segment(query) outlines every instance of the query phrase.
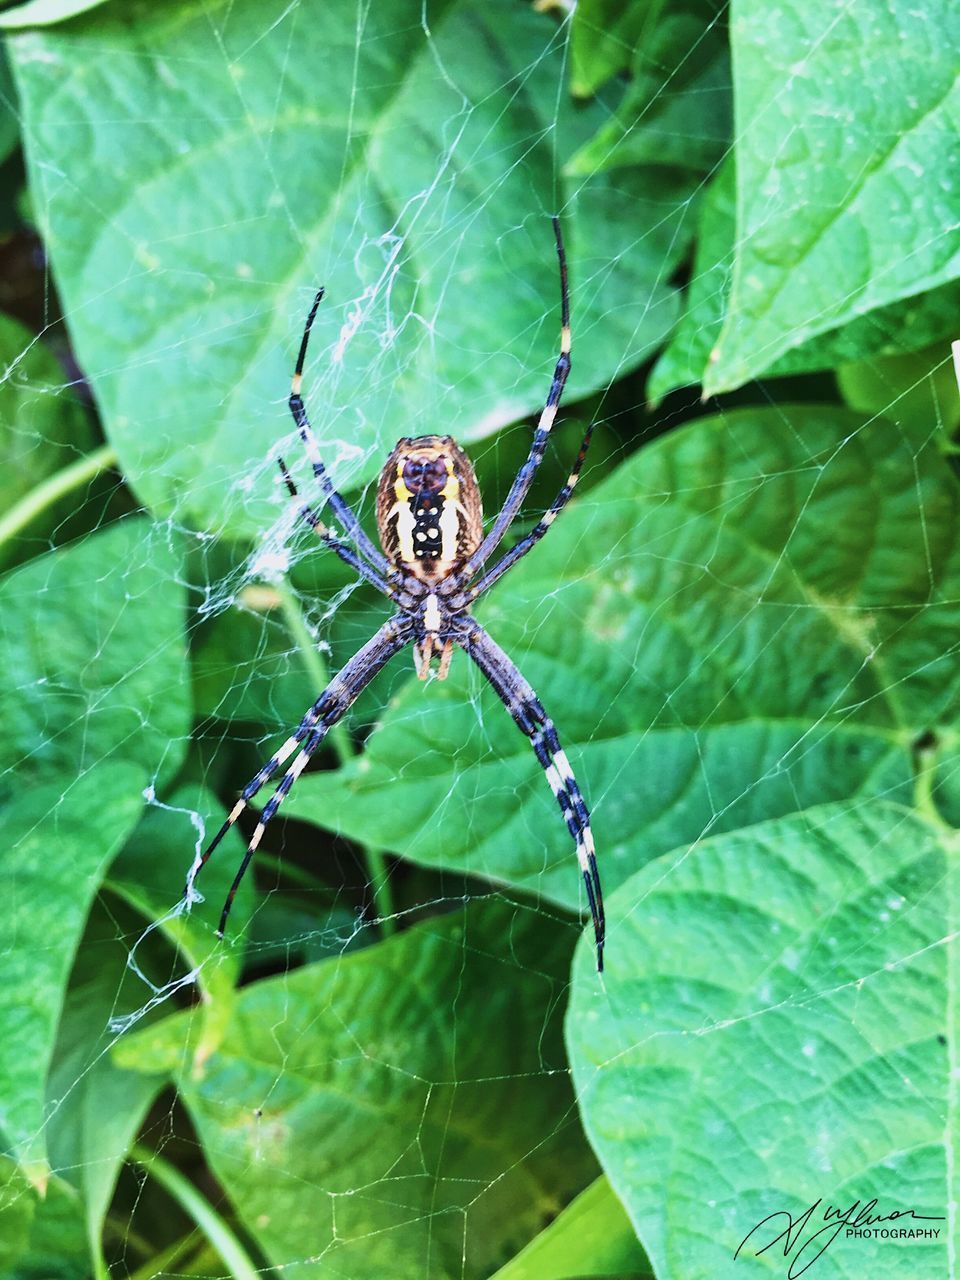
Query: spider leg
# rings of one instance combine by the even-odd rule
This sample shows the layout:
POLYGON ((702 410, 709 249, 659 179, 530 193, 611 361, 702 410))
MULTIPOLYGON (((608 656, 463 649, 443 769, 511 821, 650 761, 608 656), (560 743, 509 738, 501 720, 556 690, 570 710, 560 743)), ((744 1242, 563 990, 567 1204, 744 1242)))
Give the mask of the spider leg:
POLYGON ((553 223, 560 269, 561 291, 561 346, 546 404, 541 413, 528 456, 518 472, 501 509, 479 547, 463 566, 460 580, 467 580, 479 571, 495 550, 518 513, 543 458, 547 442, 556 417, 564 387, 571 368, 570 351, 571 344, 567 266, 559 218, 553 217, 553 223))
POLYGON ((437 680, 446 680, 453 652, 453 641, 448 638, 443 644, 441 652, 437 680))
MULTIPOLYGON (((400 595, 387 579, 363 560, 349 547, 325 526, 308 503, 302 500, 283 457, 278 457, 278 464, 286 486, 292 498, 298 502, 298 515, 310 526, 325 545, 336 553, 338 557, 389 598, 396 601, 400 599, 400 595)), ((412 597, 404 596, 404 603, 408 605, 413 603, 412 597)))
POLYGON ((414 646, 415 666, 417 675, 419 680, 424 681, 428 678, 434 643, 434 635, 428 632, 423 641, 414 646))
POLYGON ((605 921, 602 892, 588 810, 558 737, 555 727, 535 692, 508 656, 472 618, 458 641, 493 686, 517 725, 530 740, 574 840, 592 917, 596 943, 598 971, 602 971, 605 936, 605 921))
POLYGON ((388 571, 388 562, 364 531, 351 507, 333 485, 320 456, 319 446, 311 426, 301 394, 303 369, 310 333, 324 291, 321 287, 316 295, 305 325, 291 386, 291 392, 288 403, 316 479, 327 502, 336 514, 349 536, 356 544, 361 554, 382 574, 388 571))
POLYGON ((563 509, 574 492, 592 438, 593 426, 592 422, 587 429, 575 462, 566 482, 559 492, 551 505, 534 528, 502 557, 498 563, 485 573, 466 595, 468 600, 474 600, 488 589, 535 545, 546 533, 557 516, 563 509))
POLYGON ((247 804, 274 775, 300 744, 304 744, 263 809, 224 904, 217 932, 222 935, 239 885, 267 826, 282 802, 330 730, 342 717, 370 681, 394 655, 410 641, 412 628, 407 618, 397 616, 386 623, 369 642, 360 649, 333 678, 304 717, 298 729, 246 785, 223 825, 188 876, 184 896, 189 898, 195 879, 225 835, 237 820, 247 804))

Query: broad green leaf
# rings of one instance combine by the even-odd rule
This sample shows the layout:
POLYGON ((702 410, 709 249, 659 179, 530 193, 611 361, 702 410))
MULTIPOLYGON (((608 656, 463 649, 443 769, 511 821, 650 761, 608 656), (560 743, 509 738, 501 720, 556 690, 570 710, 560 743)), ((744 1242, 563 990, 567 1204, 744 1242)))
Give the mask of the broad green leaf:
POLYGON ((0 950, 4 957, 5 978, 0 990, 0 1126, 31 1177, 39 1186, 46 1181, 45 1086, 68 977, 92 900, 107 866, 138 819, 146 776, 141 767, 123 761, 92 766, 79 776, 62 782, 30 783, 5 802, 3 824, 7 903, 0 917, 0 950))
POLYGON ((29 779, 61 778, 64 793, 78 776, 109 759, 138 764, 147 783, 170 775, 182 757, 189 729, 188 691, 185 683, 184 598, 177 581, 178 565, 168 533, 141 519, 127 519, 79 542, 28 563, 0 579, 0 720, 5 728, 0 744, 0 796, 10 796, 29 779))
POLYGON ((719 165, 728 146, 731 125, 730 108, 729 60, 724 53, 707 66, 698 78, 669 92, 652 107, 647 109, 628 92, 615 116, 567 163, 565 171, 569 176, 583 175, 633 165, 673 165, 705 175, 719 165))
MULTIPOLYGON (((0 162, 5 161, 13 152, 19 143, 20 123, 16 91, 13 81, 5 45, 0 47, 0 162)), ((1 26, 3 15, 0 15, 1 26)))
MULTIPOLYGON (((6 511, 46 477, 73 462, 92 445, 93 435, 89 420, 66 386, 62 367, 42 343, 24 327, 6 315, 0 314, 0 437, 0 511, 6 511)), ((64 503, 47 510, 41 520, 33 522, 21 536, 24 545, 18 548, 8 542, 0 544, 0 565, 7 566, 18 553, 46 550, 50 534, 70 508, 64 503)))
POLYGON ((598 988, 589 946, 578 949, 566 1033, 579 1100, 590 1138, 660 1277, 798 1277, 825 1237, 800 1254, 803 1243, 825 1224, 826 1206, 865 1206, 876 1197, 876 1214, 911 1211, 939 1221, 889 1223, 940 1230, 935 1239, 837 1238, 809 1270, 823 1280, 854 1280, 881 1275, 892 1280, 937 1280, 948 1273, 950 1203, 956 1199, 957 1133, 952 1111, 959 1029, 953 1004, 958 964, 958 837, 898 806, 879 802, 827 806, 678 850, 635 875, 609 901, 610 962, 604 988, 598 988), (755 1255, 789 1224, 777 1217, 751 1237, 733 1264, 736 1248, 767 1215, 785 1212, 798 1217, 813 1204, 813 1220, 785 1259, 782 1243, 755 1255))
MULTIPOLYGON (((193 886, 203 900, 193 903, 188 913, 176 910, 190 866, 221 825, 225 815, 217 798, 200 786, 180 786, 159 805, 150 806, 122 852, 110 868, 107 886, 150 922, 156 920, 186 968, 197 970, 197 982, 210 1013, 220 1025, 229 1017, 229 1005, 239 973, 242 948, 225 947, 215 934, 221 911, 244 848, 238 830, 230 831, 193 886)), ((231 940, 242 938, 252 909, 252 881, 242 885, 230 916, 229 933, 231 940)), ((157 973, 155 980, 161 984, 164 979, 157 973)))
POLYGON ((36 1194, 30 1186, 16 1162, 5 1155, 0 1155, 0 1218, 4 1227, 0 1234, 0 1263, 4 1275, 10 1274, 13 1265, 26 1249, 36 1206, 36 1194))
POLYGON ((194 698, 197 714, 233 721, 246 720, 261 724, 297 724, 315 695, 308 684, 301 659, 274 606, 264 611, 251 609, 241 600, 231 608, 204 623, 198 630, 193 648, 194 698))
POLYGON ((945 285, 875 310, 851 321, 843 327, 814 338, 799 348, 786 352, 771 369, 772 374, 786 374, 827 369, 868 358, 885 358, 918 352, 937 341, 947 350, 950 340, 957 332, 956 317, 960 302, 960 281, 952 281, 945 285))
MULTIPOLYGON (((276 963, 287 967, 300 963, 312 963, 377 941, 377 930, 361 927, 356 911, 334 890, 305 882, 293 885, 289 892, 271 892, 259 905, 251 921, 250 946, 257 965, 268 967, 276 963)), ((287 865, 282 869, 293 878, 287 865)))
POLYGON ((145 966, 146 940, 121 935, 115 910, 94 905, 71 976, 48 1082, 50 1160, 56 1172, 80 1191, 89 1256, 100 1259, 103 1224, 119 1172, 151 1101, 165 1082, 163 1076, 120 1069, 111 1058, 110 1047, 117 1035, 110 1028, 111 1020, 145 1005, 151 993, 127 964, 134 941, 137 965, 145 966))
POLYGON ((832 11, 805 4, 770 5, 763 0, 736 0, 731 17, 736 114, 737 228, 730 301, 704 384, 707 395, 731 389, 767 370, 785 352, 873 310, 954 281, 960 272, 960 196, 957 189, 957 132, 960 110, 957 50, 960 45, 960 8, 946 0, 918 6, 863 3, 832 11))
POLYGON ((563 211, 570 258, 575 333, 572 396, 605 386, 661 344, 676 317, 676 291, 667 283, 692 231, 691 175, 632 169, 564 185, 559 176, 564 161, 606 118, 599 104, 577 112, 563 97, 565 28, 513 0, 446 0, 431 7, 429 30, 398 0, 368 7, 359 31, 354 12, 334 4, 307 11, 284 0, 222 0, 202 8, 134 0, 51 30, 20 32, 10 40, 24 111, 29 171, 77 355, 96 392, 108 434, 137 493, 159 513, 247 538, 277 516, 280 493, 272 453, 282 444, 294 464, 304 461, 284 402, 303 321, 316 284, 326 284, 304 386, 328 462, 344 490, 369 482, 398 436, 441 427, 468 442, 537 409, 545 399, 558 343, 557 269, 548 212, 563 211), (78 198, 96 172, 97 199, 78 198))
POLYGON ((5 1280, 87 1280, 90 1275, 87 1245, 84 1232, 82 1203, 75 1189, 61 1178, 51 1178, 42 1196, 38 1196, 24 1250, 10 1270, 4 1272, 5 1280))
POLYGON ((83 1236, 81 1207, 74 1189, 58 1178, 51 1178, 41 1193, 29 1185, 16 1162, 4 1155, 0 1157, 0 1265, 5 1280, 86 1280, 88 1274, 85 1242, 83 1236))
MULTIPOLYGON (((244 847, 236 832, 227 836, 196 886, 205 898, 187 914, 173 914, 204 826, 208 837, 220 824, 219 804, 201 788, 179 787, 162 806, 150 806, 105 877, 105 886, 147 921, 159 920, 160 930, 174 944, 174 967, 169 948, 159 946, 160 933, 116 941, 114 915, 92 918, 73 975, 50 1083, 51 1096, 64 1092, 51 1123, 51 1160, 81 1187, 91 1249, 96 1250, 119 1170, 163 1078, 119 1069, 110 1055, 118 1021, 158 1015, 165 1004, 156 998, 166 988, 172 1001, 179 978, 194 970, 205 1019, 199 1053, 210 1053, 233 1012, 233 995, 243 948, 223 945, 213 932, 244 847), (124 973, 132 945, 137 972, 124 973)), ((251 911, 252 879, 248 878, 239 891, 230 919, 230 938, 242 938, 251 911)))
POLYGON ((711 354, 719 335, 728 301, 735 235, 735 171, 732 158, 723 165, 709 186, 700 206, 697 245, 684 313, 666 349, 657 360, 647 384, 647 398, 655 404, 676 387, 699 384, 704 381, 711 354))
POLYGON ((0 750, 3 830, 13 902, 0 925, 8 975, 0 996, 0 1076, 3 1080, 1 1126, 38 1183, 45 1177, 44 1088, 67 978, 90 905, 108 863, 138 820, 146 788, 179 764, 189 730, 181 592, 176 582, 177 562, 168 545, 145 520, 129 520, 8 573, 0 583, 0 717, 5 729, 0 750))
POLYGON ((579 0, 573 12, 571 36, 571 86, 573 93, 581 97, 589 96, 613 75, 630 67, 634 57, 635 48, 642 43, 643 37, 655 35, 666 0, 601 0, 579 0))
POLYGON ((605 1176, 601 1177, 574 1199, 551 1224, 494 1276, 492 1280, 567 1280, 578 1276, 652 1279, 648 1264, 630 1221, 605 1176))
MULTIPOLYGON (((673 165, 705 174, 719 164, 731 140, 732 116, 729 50, 725 25, 720 21, 715 0, 690 0, 669 6, 648 35, 639 40, 632 55, 632 77, 614 113, 566 164, 566 174, 589 176, 597 172, 632 165, 673 165)), ((576 50, 577 17, 574 18, 574 46, 576 50)))
POLYGON ((212 1169, 230 1196, 245 1227, 287 1277, 315 1276, 318 1267, 355 1280, 466 1280, 487 1277, 589 1181, 595 1168, 578 1129, 564 1064, 559 1022, 573 933, 540 915, 487 902, 425 922, 384 944, 254 983, 240 993, 233 1021, 219 1050, 198 1068, 185 1045, 189 1025, 182 1016, 116 1046, 118 1060, 150 1069, 160 1061, 173 1070, 212 1169))
POLYGON ((918 429, 939 427, 944 445, 956 426, 960 424, 960 405, 957 394, 957 378, 951 353, 945 343, 916 353, 873 358, 842 366, 837 371, 838 386, 845 402, 852 408, 863 413, 881 413, 897 424, 912 422, 918 429))
MULTIPOLYGON (((542 696, 591 806, 604 884, 611 889, 656 855, 702 836, 859 793, 903 795, 912 775, 911 743, 922 731, 957 722, 960 565, 957 486, 930 430, 915 433, 826 406, 731 412, 672 433, 639 452, 565 514, 544 541, 491 595, 478 615, 542 696)), ((424 863, 484 875, 575 908, 581 886, 570 838, 528 742, 466 658, 458 653, 448 681, 405 687, 358 760, 343 769, 302 777, 285 802, 287 812, 424 863)))
POLYGON ((25 3, 16 5, 0 13, 0 29, 14 29, 27 26, 43 26, 62 22, 86 12, 103 4, 105 0, 25 0, 25 3))
MULTIPOLYGON (((715 353, 725 315, 729 315, 729 293, 735 252, 735 187, 733 162, 728 161, 712 182, 700 207, 698 242, 685 312, 668 346, 654 366, 647 387, 648 398, 655 404, 676 387, 704 383, 715 353)), ((755 370, 773 376, 833 369, 838 365, 914 352, 957 333, 956 315, 960 306, 960 281, 955 281, 852 318, 841 327, 815 337, 770 362, 769 368, 755 370)))

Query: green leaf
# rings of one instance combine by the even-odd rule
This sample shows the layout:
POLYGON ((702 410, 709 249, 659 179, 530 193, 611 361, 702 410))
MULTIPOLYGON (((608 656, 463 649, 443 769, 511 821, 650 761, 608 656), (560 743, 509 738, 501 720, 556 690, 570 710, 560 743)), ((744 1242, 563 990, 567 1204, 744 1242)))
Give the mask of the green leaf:
POLYGON ((727 160, 710 184, 700 206, 696 252, 683 316, 665 350, 656 362, 647 384, 647 397, 653 404, 659 403, 668 392, 682 386, 698 384, 704 381, 713 348, 719 336, 728 302, 735 238, 735 173, 732 160, 727 160))
POLYGON ((19 4, 0 13, 0 29, 14 29, 26 26, 44 26, 62 22, 93 9, 104 3, 104 0, 25 0, 25 3, 19 4))
POLYGON ((897 424, 912 423, 915 430, 938 426, 945 439, 960 422, 960 406, 957 395, 957 378, 950 352, 944 343, 920 352, 868 359, 840 367, 837 371, 838 384, 845 403, 862 413, 881 413, 897 424))
POLYGON ((31 562, 0 579, 0 720, 5 725, 0 745, 0 794, 8 794, 28 778, 64 778, 61 787, 108 758, 139 764, 148 781, 169 776, 182 758, 189 729, 189 706, 184 676, 183 593, 177 581, 178 563, 167 533, 142 519, 126 519, 93 536, 31 562))
POLYGON ((313 696, 305 679, 303 666, 289 633, 273 607, 265 611, 251 610, 241 598, 235 606, 204 622, 197 630, 193 646, 194 699, 198 715, 234 721, 247 720, 272 726, 298 723, 313 696))
MULTIPOLYGON (((120 1070, 109 1054, 118 1023, 157 1016, 163 1004, 151 1010, 156 994, 194 969, 202 1002, 204 1029, 200 1053, 210 1053, 232 1013, 233 988, 239 974, 242 948, 224 945, 214 936, 220 910, 243 850, 238 833, 231 833, 204 872, 201 886, 206 899, 184 914, 173 913, 197 844, 201 822, 210 830, 219 824, 217 801, 201 788, 180 787, 160 806, 149 807, 107 873, 103 885, 149 922, 159 921, 158 932, 137 936, 136 916, 121 938, 115 909, 93 911, 73 971, 47 1090, 52 1112, 49 1126, 51 1163, 82 1190, 90 1247, 97 1257, 103 1223, 121 1165, 164 1077, 120 1070), (170 949, 159 941, 165 936, 175 948, 176 962, 172 971, 170 949)), ((251 910, 252 882, 242 884, 231 917, 231 937, 242 937, 251 910)))
POLYGON ((730 303, 704 384, 707 395, 730 389, 769 369, 783 353, 875 309, 951 282, 960 274, 960 197, 956 189, 956 132, 960 116, 960 83, 956 51, 960 41, 960 10, 947 0, 916 7, 860 4, 836 13, 825 23, 822 9, 804 4, 770 5, 763 0, 738 0, 731 23, 736 108, 737 230, 730 303))
MULTIPOLYGON (((18 146, 20 135, 20 116, 16 93, 5 45, 0 47, 0 163, 8 159, 18 146)), ((0 15, 0 27, 4 16, 0 15)))
POLYGON ((0 1155, 0 1218, 3 1228, 0 1232, 0 1265, 5 1280, 86 1280, 89 1274, 86 1245, 83 1234, 81 1205, 75 1191, 61 1179, 51 1178, 41 1193, 29 1185, 16 1162, 0 1155))
POLYGON ((45 1085, 67 981, 89 908, 105 869, 139 817, 146 777, 141 766, 116 761, 89 768, 74 780, 27 785, 5 803, 4 842, 9 901, 0 918, 0 951, 4 956, 5 979, 0 990, 0 1126, 31 1177, 39 1186, 46 1181, 45 1085))
MULTIPOLYGON (((50 352, 27 329, 6 315, 0 314, 0 443, 0 510, 6 511, 43 480, 74 461, 93 444, 93 432, 87 415, 65 387, 64 370, 50 352)), ((38 540, 32 549, 46 550, 50 534, 70 510, 62 504, 45 511, 43 520, 31 522, 28 536, 38 540)), ((8 543, 0 545, 0 565, 6 567, 29 543, 16 547, 8 543)))
POLYGON ((551 1224, 494 1276, 492 1280, 566 1280, 578 1276, 632 1278, 653 1280, 648 1263, 630 1222, 606 1177, 601 1177, 572 1201, 551 1224))
MULTIPOLYGON (((728 160, 710 186, 700 208, 697 249, 683 317, 664 353, 659 358, 648 381, 647 396, 655 404, 674 388, 705 382, 728 309, 736 232, 734 164, 728 160)), ((810 339, 772 362, 766 372, 770 376, 826 370, 867 359, 913 352, 956 333, 956 315, 960 307, 960 280, 854 317, 842 326, 810 339)))
POLYGON ((7 574, 0 583, 0 717, 5 729, 0 747, 0 787, 4 803, 4 839, 14 899, 0 924, 8 977, 0 993, 0 1076, 4 1101, 0 1124, 38 1184, 45 1178, 44 1089, 66 983, 92 898, 110 861, 138 819, 146 787, 178 765, 189 730, 181 592, 176 582, 177 562, 167 543, 145 520, 127 520, 66 549, 56 551, 7 574))
POLYGON ((579 0, 574 10, 571 31, 571 87, 574 94, 583 97, 591 95, 613 75, 628 68, 633 60, 635 48, 641 45, 644 36, 655 35, 666 0, 583 0, 579 0))
MULTIPOLYGON (((948 1216, 958 1136, 950 1114, 958 1029, 951 1003, 957 980, 957 837, 892 804, 832 805, 683 848, 636 874, 609 902, 610 961, 604 988, 598 989, 590 946, 580 945, 566 1035, 587 1133, 660 1276, 742 1276, 747 1280, 786 1275, 783 1242, 757 1258, 756 1251, 789 1224, 781 1217, 757 1232, 732 1265, 736 1247, 767 1214, 785 1211, 797 1217, 813 1204, 815 1220, 800 1242, 823 1226, 825 1206, 865 1205, 876 1196, 878 1215, 908 1210, 945 1219, 915 1225, 941 1229, 937 1240, 837 1239, 815 1264, 823 1280, 859 1280, 868 1274, 919 1280, 948 1274, 948 1216)), ((816 1250, 817 1242, 799 1258, 789 1253, 795 1276, 816 1250)))
MULTIPOLYGON (((174 912, 191 865, 219 827, 224 817, 220 801, 203 787, 196 785, 179 787, 159 806, 151 806, 108 873, 107 885, 148 921, 156 921, 184 963, 197 971, 197 981, 210 1014, 220 1026, 229 1019, 231 1001, 242 958, 242 948, 226 947, 216 934, 221 909, 242 856, 243 846, 238 830, 230 831, 194 885, 203 900, 192 904, 189 912, 174 912)), ((241 939, 252 909, 252 879, 241 886, 230 917, 230 940, 241 939)), ((161 985, 164 979, 157 973, 155 980, 161 985)))
POLYGON ((37 1201, 37 1196, 24 1177, 17 1163, 8 1157, 0 1154, 0 1212, 2 1216, 3 1230, 0 1234, 0 1264, 4 1275, 10 1274, 14 1263, 26 1250, 37 1201))
POLYGON ((814 338, 799 348, 786 352, 776 363, 771 371, 775 375, 826 369, 872 357, 883 358, 918 352, 934 342, 940 342, 945 351, 949 348, 949 340, 957 332, 956 317, 960 302, 960 281, 952 281, 946 285, 869 312, 838 329, 814 338))
POLYGON ((37 1197, 28 1238, 23 1251, 12 1268, 4 1271, 5 1280, 87 1280, 90 1275, 88 1251, 84 1232, 82 1203, 75 1190, 63 1179, 52 1178, 41 1197, 33 1190, 28 1194, 37 1197))
MULTIPOLYGON (((632 165, 673 165, 705 174, 719 165, 731 139, 732 111, 729 52, 725 27, 717 18, 717 5, 711 0, 687 0, 687 4, 671 6, 647 37, 639 40, 632 58, 632 78, 612 116, 566 164, 566 174, 588 177, 596 172, 632 165)), ((574 20, 574 50, 580 5, 574 20)))
POLYGON ((488 902, 420 924, 386 943, 255 983, 241 991, 230 1028, 219 1050, 198 1070, 184 1046, 187 1025, 181 1016, 116 1046, 119 1060, 150 1069, 162 1061, 178 1074, 180 1089, 213 1170, 233 1201, 240 1218, 276 1266, 291 1277, 315 1275, 318 1258, 332 1274, 401 1280, 469 1280, 488 1276, 586 1184, 595 1170, 575 1121, 558 1026, 572 933, 536 914, 488 902))
MULTIPOLYGON (((163 1076, 122 1070, 113 1062, 109 1049, 116 1036, 110 1029, 111 1020, 145 1004, 150 993, 127 966, 133 939, 120 935, 115 913, 94 905, 73 969, 48 1082, 48 1098, 51 1114, 48 1126, 50 1159, 53 1167, 81 1193, 88 1249, 93 1259, 100 1260, 102 1227, 121 1166, 150 1105, 164 1081, 163 1076)), ((143 966, 146 948, 140 941, 135 953, 138 965, 143 966)))
POLYGON ((439 424, 468 443, 543 405, 558 345, 559 298, 549 211, 563 210, 574 295, 574 396, 599 388, 643 360, 668 335, 676 316, 676 292, 666 283, 690 236, 692 175, 640 169, 560 183, 562 163, 606 118, 599 105, 577 111, 556 97, 564 66, 563 36, 551 18, 508 0, 450 0, 432 7, 428 31, 401 0, 386 0, 366 11, 360 40, 353 13, 322 5, 308 17, 284 0, 237 0, 222 25, 202 9, 142 2, 110 6, 59 29, 19 33, 10 40, 26 125, 28 165, 78 358, 95 389, 108 434, 138 495, 159 513, 247 538, 277 514, 278 487, 272 453, 281 443, 293 462, 303 458, 284 401, 303 321, 316 284, 328 286, 315 329, 305 389, 326 459, 344 490, 369 480, 398 435, 439 424), (97 201, 75 198, 97 172, 97 201))
MULTIPOLYGON (((957 488, 932 433, 901 430, 826 406, 777 407, 702 420, 641 450, 567 512, 548 537, 492 594, 479 616, 542 696, 591 805, 604 884, 611 890, 652 857, 702 836, 859 793, 905 795, 912 776, 911 743, 920 732, 957 721, 960 567, 957 488)), ((430 865, 489 876, 575 909, 580 889, 572 843, 528 742, 467 659, 458 653, 448 681, 404 688, 359 759, 337 771, 302 777, 285 802, 285 811, 430 865)))

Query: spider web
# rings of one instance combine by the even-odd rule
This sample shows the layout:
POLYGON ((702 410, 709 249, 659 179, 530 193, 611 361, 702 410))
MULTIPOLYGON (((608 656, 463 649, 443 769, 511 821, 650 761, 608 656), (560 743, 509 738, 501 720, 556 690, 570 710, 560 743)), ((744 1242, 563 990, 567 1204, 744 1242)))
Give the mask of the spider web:
POLYGON ((769 1275, 762 1258, 731 1259, 737 1241, 774 1208, 860 1201, 942 1217, 931 1241, 841 1240, 817 1263, 822 1275, 955 1275, 956 923, 952 878, 958 561, 949 437, 958 420, 950 352, 955 228, 941 138, 870 103, 809 129, 804 97, 828 70, 846 84, 854 4, 811 22, 805 54, 767 97, 745 86, 732 126, 726 42, 737 21, 755 24, 756 44, 790 45, 800 10, 677 6, 586 23, 579 47, 566 7, 316 5, 298 1, 98 10, 11 39, 29 195, 48 258, 19 231, 7 252, 13 321, 3 323, 9 509, 37 493, 36 511, 6 541, 4 648, 9 731, 3 777, 11 827, 4 1109, 7 1243, 14 1275, 89 1275, 90 1239, 113 1275, 491 1276, 536 1237, 544 1252, 510 1275, 769 1275), (574 374, 546 458, 511 538, 529 530, 564 482, 586 423, 598 424, 582 486, 550 535, 477 611, 543 698, 591 807, 611 923, 607 977, 593 973, 573 846, 529 746, 463 653, 445 682, 417 683, 407 651, 364 692, 271 823, 220 943, 213 929, 258 811, 253 805, 195 883, 203 900, 180 902, 181 886, 236 795, 390 610, 298 522, 276 468, 279 454, 320 509, 285 398, 312 290, 327 285, 306 369, 304 395, 332 479, 369 523, 377 471, 398 435, 449 431, 471 451, 490 519, 525 456, 557 351, 559 304, 549 216, 563 217, 571 265, 574 374), (853 154, 892 153, 900 169, 944 186, 880 221, 865 166, 851 164, 847 189, 820 189, 814 158, 794 276, 771 283, 778 229, 797 201, 784 160, 837 128, 853 154), (819 210, 841 209, 869 241, 861 278, 842 273, 849 244, 819 210), (765 142, 778 163, 735 221, 734 154, 745 185, 765 142), (91 455, 103 437, 112 453, 57 491, 52 479, 91 455), (586 1188, 597 1241, 581 1235, 574 1200, 586 1188))

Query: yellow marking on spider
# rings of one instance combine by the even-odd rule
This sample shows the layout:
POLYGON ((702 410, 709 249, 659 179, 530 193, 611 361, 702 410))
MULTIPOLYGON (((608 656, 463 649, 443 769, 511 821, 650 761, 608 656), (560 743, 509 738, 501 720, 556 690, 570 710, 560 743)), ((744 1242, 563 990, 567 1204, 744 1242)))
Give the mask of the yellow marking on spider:
POLYGON ((295 373, 292 378, 291 389, 291 395, 300 395, 302 384, 302 374, 298 373, 295 373))
POLYGON ((401 560, 406 563, 413 563, 415 559, 413 539, 415 527, 415 520, 408 501, 403 500, 395 503, 387 517, 387 521, 396 516, 396 530, 399 546, 401 560))
POLYGON ((408 501, 413 496, 411 491, 406 484, 403 478, 403 472, 406 459, 402 454, 398 459, 396 469, 396 478, 394 486, 394 493, 398 503, 408 501))
POLYGON ((445 565, 452 565, 456 559, 461 526, 461 517, 465 517, 465 512, 460 503, 454 500, 445 502, 439 522, 441 541, 441 553, 440 560, 445 565))
POLYGON ((563 325, 561 328, 561 353, 569 355, 571 348, 571 331, 569 325, 563 325))

